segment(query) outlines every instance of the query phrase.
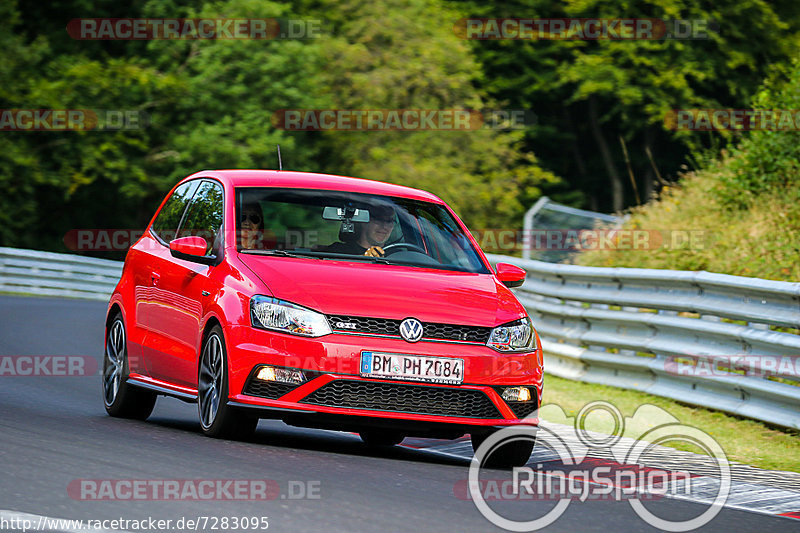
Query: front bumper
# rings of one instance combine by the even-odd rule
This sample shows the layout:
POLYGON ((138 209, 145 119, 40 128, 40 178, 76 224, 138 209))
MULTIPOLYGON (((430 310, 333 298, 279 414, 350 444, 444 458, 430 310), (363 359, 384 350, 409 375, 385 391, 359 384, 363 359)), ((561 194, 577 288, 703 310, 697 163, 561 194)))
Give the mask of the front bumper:
POLYGON ((487 428, 523 424, 536 424, 535 411, 541 401, 542 385, 541 348, 534 352, 522 354, 500 354, 485 346, 472 343, 434 342, 408 343, 402 340, 370 336, 333 334, 318 338, 305 338, 237 325, 226 332, 230 367, 229 400, 233 405, 254 410, 261 416, 305 421, 302 425, 317 419, 316 427, 351 425, 386 425, 398 428, 405 424, 445 428, 487 428), (462 385, 443 385, 369 378, 359 375, 361 351, 373 351, 464 358, 464 378, 462 385), (307 381, 298 385, 258 381, 254 376, 261 364, 303 370, 307 381), (500 395, 504 386, 526 386, 532 389, 532 400, 523 404, 514 404, 503 400, 500 395))

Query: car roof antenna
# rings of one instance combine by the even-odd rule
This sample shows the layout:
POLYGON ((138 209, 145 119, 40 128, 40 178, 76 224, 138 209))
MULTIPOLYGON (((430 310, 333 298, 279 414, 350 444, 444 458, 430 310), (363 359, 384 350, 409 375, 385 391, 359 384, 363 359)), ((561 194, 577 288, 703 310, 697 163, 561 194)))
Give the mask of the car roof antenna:
POLYGON ((281 158, 280 145, 278 144, 276 145, 277 149, 277 153, 279 166, 279 171, 282 170, 282 162, 281 158))

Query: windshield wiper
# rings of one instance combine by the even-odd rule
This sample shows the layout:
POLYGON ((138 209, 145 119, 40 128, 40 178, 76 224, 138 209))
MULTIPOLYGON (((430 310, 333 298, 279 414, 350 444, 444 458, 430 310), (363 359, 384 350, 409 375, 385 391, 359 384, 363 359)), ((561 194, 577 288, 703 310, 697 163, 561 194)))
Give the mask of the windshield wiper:
POLYGON ((386 258, 363 255, 359 255, 342 253, 317 251, 311 252, 316 257, 323 257, 335 259, 358 261, 367 261, 385 264, 394 264, 386 258))
POLYGON ((245 249, 240 251, 242 253, 272 256, 293 257, 297 257, 321 259, 325 259, 325 257, 311 254, 311 253, 294 252, 285 250, 279 250, 275 249, 271 250, 245 249))
POLYGON ((260 255, 291 257, 298 257, 322 259, 330 259, 360 261, 367 261, 375 263, 396 265, 404 263, 393 261, 385 257, 380 257, 330 252, 316 251, 297 252, 284 250, 268 250, 246 249, 240 252, 245 253, 260 255))

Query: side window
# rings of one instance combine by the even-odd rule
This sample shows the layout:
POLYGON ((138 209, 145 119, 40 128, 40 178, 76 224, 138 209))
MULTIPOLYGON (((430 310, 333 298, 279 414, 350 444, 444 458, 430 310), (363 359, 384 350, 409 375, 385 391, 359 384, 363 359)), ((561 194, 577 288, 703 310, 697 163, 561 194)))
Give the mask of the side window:
POLYGON ((164 205, 154 222, 152 226, 152 230, 158 237, 167 242, 169 242, 174 239, 183 214, 198 185, 199 180, 193 180, 182 185, 176 189, 164 205))
POLYGON ((206 241, 207 246, 206 255, 213 255, 219 246, 217 239, 221 237, 220 231, 223 220, 223 191, 220 183, 209 181, 203 181, 199 187, 193 199, 178 233, 178 237, 193 236, 202 236, 206 241))

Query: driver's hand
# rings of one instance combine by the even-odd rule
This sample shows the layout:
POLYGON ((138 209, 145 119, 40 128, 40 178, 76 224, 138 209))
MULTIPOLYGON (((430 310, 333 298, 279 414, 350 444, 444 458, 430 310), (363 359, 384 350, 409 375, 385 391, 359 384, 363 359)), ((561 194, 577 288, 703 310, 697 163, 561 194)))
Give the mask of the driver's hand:
POLYGON ((381 247, 377 246, 373 246, 366 250, 364 254, 365 256, 382 257, 385 255, 384 251, 381 247))

